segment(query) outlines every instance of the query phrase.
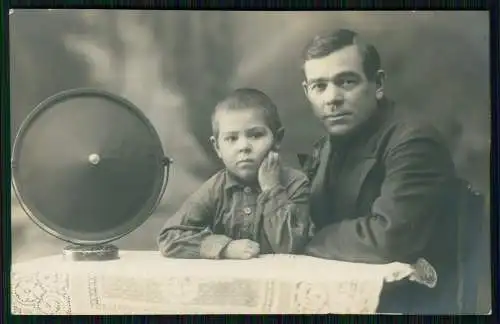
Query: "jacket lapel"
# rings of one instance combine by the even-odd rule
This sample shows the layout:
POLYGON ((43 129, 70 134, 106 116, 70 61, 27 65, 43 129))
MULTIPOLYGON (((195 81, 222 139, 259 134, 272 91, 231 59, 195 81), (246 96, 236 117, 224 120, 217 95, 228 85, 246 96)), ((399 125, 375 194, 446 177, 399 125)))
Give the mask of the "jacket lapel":
POLYGON ((331 149, 330 141, 326 140, 317 151, 313 155, 313 166, 317 170, 311 170, 314 172, 313 176, 311 180, 311 194, 313 195, 324 194, 325 184, 327 173, 328 160, 330 155, 331 149))
POLYGON ((325 217, 328 210, 328 206, 327 204, 328 200, 325 181, 326 181, 328 160, 330 154, 331 148, 330 144, 328 140, 322 140, 315 149, 310 160, 309 169, 306 171, 311 181, 310 200, 311 215, 313 216, 313 221, 317 222, 325 217))
MULTIPOLYGON (((364 212, 378 193, 364 190, 363 186, 371 172, 377 165, 379 149, 379 141, 386 126, 384 124, 390 121, 389 115, 393 114, 393 105, 389 102, 385 102, 380 106, 380 111, 376 118, 367 125, 362 135, 355 139, 346 147, 348 147, 339 180, 343 184, 342 192, 338 193, 343 199, 337 199, 346 205, 341 208, 343 215, 338 215, 339 218, 360 216, 358 212, 364 212)), ((311 211, 313 215, 323 215, 321 217, 329 216, 324 214, 328 211, 326 203, 332 198, 326 196, 326 181, 328 181, 328 161, 330 157, 331 151, 335 149, 328 138, 329 137, 325 137, 315 145, 312 157, 300 156, 301 165, 311 181, 311 211)))
POLYGON ((353 217, 359 216, 357 212, 366 212, 364 206, 366 204, 363 195, 364 190, 363 185, 367 179, 368 176, 375 166, 377 161, 376 156, 358 156, 350 162, 348 161, 347 167, 343 175, 346 177, 341 181, 347 185, 342 189, 347 198, 343 200, 346 204, 345 208, 346 212, 353 213, 353 217))
MULTIPOLYGON (((369 137, 349 147, 345 159, 339 167, 343 168, 337 180, 342 184, 342 188, 341 192, 335 193, 341 199, 335 199, 339 204, 339 208, 342 212, 342 215, 336 215, 335 218, 355 217, 359 216, 357 211, 364 211, 367 198, 369 201, 371 197, 363 197, 363 186, 371 172, 377 164, 377 145, 379 135, 377 131, 369 137)), ((332 197, 327 197, 326 183, 331 180, 328 171, 329 159, 334 148, 329 140, 325 140, 321 144, 315 151, 317 155, 311 157, 306 164, 308 168, 311 181, 311 203, 312 213, 319 215, 324 215, 329 218, 334 216, 325 215, 328 209, 328 203, 332 197)))

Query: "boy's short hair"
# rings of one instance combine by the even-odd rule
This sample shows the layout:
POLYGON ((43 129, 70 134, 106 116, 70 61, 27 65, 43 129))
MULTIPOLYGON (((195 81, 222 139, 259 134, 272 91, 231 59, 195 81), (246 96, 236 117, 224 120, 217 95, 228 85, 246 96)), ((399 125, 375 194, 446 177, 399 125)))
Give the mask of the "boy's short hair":
POLYGON ((213 136, 218 137, 218 125, 216 117, 217 113, 222 110, 232 110, 252 108, 263 111, 266 124, 275 136, 277 131, 282 128, 281 122, 276 105, 274 103, 266 94, 259 90, 251 88, 241 88, 235 90, 217 104, 211 116, 213 136))

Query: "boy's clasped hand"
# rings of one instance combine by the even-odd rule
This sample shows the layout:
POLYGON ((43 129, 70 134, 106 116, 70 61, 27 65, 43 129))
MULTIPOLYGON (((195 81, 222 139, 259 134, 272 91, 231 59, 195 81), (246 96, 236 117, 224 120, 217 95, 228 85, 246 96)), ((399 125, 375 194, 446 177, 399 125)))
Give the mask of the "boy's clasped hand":
POLYGON ((260 246, 258 243, 248 239, 242 239, 238 240, 234 240, 230 242, 222 252, 224 259, 250 259, 258 256, 260 252, 260 246))

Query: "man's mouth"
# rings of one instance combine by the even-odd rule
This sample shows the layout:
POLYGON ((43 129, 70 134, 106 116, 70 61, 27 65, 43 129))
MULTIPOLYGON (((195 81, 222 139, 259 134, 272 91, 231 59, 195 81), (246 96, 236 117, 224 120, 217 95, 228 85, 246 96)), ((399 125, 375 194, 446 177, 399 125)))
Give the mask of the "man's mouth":
POLYGON ((323 119, 329 121, 333 121, 341 119, 350 115, 352 114, 345 112, 342 113, 338 113, 324 116, 323 119))

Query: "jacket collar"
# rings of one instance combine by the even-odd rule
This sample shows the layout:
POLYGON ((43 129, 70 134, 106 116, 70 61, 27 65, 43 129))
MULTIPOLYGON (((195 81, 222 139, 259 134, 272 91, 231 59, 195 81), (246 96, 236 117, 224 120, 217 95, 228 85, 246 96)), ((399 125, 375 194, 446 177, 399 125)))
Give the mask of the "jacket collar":
POLYGON ((259 191, 260 189, 257 184, 249 185, 251 184, 246 184, 244 183, 226 169, 224 172, 225 176, 225 179, 224 190, 229 191, 227 190, 238 189, 242 189, 246 186, 250 187, 254 190, 255 190, 259 191))
POLYGON ((327 146, 327 151, 335 150, 336 151, 340 151, 349 150, 351 154, 364 157, 373 157, 376 151, 378 134, 381 134, 385 128, 384 125, 391 120, 391 117, 394 113, 394 104, 391 100, 384 98, 378 104, 378 109, 374 114, 365 124, 360 126, 355 132, 344 137, 334 138, 326 135, 323 141, 324 146, 327 146))
POLYGON ((379 102, 377 111, 364 126, 360 127, 360 130, 340 140, 336 140, 327 135, 322 137, 317 141, 313 145, 312 155, 306 154, 298 154, 299 163, 303 169, 310 177, 315 174, 321 162, 326 162, 332 150, 341 150, 345 148, 349 148, 351 154, 358 156, 368 157, 372 157, 376 154, 378 134, 382 133, 385 128, 385 124, 389 122, 394 112, 394 102, 385 98, 379 102))

